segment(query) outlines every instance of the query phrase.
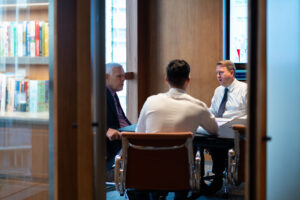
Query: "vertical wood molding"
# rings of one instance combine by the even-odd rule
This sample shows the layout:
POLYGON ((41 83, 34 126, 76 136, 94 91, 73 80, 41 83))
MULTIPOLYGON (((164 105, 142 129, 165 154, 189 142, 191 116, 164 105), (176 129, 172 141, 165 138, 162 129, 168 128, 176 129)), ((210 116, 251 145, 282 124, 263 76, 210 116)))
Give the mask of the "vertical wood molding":
POLYGON ((246 156, 247 160, 246 167, 247 165, 246 188, 246 199, 266 199, 266 141, 263 140, 266 135, 266 0, 258 1, 254 0, 249 2, 249 15, 249 56, 248 79, 248 86, 249 84, 248 93, 249 93, 248 108, 247 151, 247 155, 246 156))
POLYGON ((77 94, 76 81, 77 77, 76 62, 76 46, 77 44, 76 39, 77 35, 76 30, 76 4, 71 0, 66 0, 64 1, 57 1, 57 17, 56 21, 57 25, 57 67, 56 71, 57 79, 57 87, 55 92, 57 105, 55 110, 57 129, 57 186, 58 189, 57 194, 57 199, 76 199, 77 197, 77 152, 77 129, 72 127, 73 124, 77 122, 77 94))
POLYGON ((76 49, 77 51, 77 94, 77 120, 78 124, 77 141, 77 177, 78 199, 91 200, 93 199, 93 137, 91 123, 92 125, 91 115, 91 67, 90 28, 90 0, 77 0, 77 39, 76 37, 77 45, 76 49))
POLYGON ((257 91, 256 123, 256 146, 257 150, 256 155, 256 169, 258 169, 256 175, 256 194, 255 199, 262 200, 266 199, 266 141, 263 140, 264 137, 266 137, 266 94, 266 76, 267 78, 266 69, 266 0, 258 1, 258 37, 257 41, 258 47, 257 56, 258 60, 257 65, 257 88, 256 93, 257 91))
POLYGON ((127 71, 132 72, 134 72, 134 78, 126 81, 127 83, 127 113, 129 120, 133 123, 137 123, 138 113, 138 76, 137 78, 138 72, 138 58, 137 54, 138 42, 138 24, 137 26, 138 20, 138 0, 127 0, 126 3, 126 23, 127 23, 126 27, 126 32, 127 32, 126 36, 127 44, 126 42, 127 50, 127 71))
POLYGON ((138 115, 148 95, 149 77, 147 73, 149 65, 148 59, 150 59, 149 56, 149 51, 148 40, 150 34, 149 31, 151 28, 148 21, 149 13, 149 6, 151 1, 149 1, 137 0, 138 3, 137 8, 137 40, 138 41, 137 46, 137 52, 138 74, 137 78, 138 88, 137 93, 138 91, 138 100, 137 104, 138 108, 138 115))

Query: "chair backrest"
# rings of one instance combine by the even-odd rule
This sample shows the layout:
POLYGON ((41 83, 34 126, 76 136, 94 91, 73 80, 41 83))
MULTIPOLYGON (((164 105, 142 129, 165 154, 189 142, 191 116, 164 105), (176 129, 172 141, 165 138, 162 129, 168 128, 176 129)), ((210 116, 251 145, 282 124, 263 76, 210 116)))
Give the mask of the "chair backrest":
POLYGON ((123 171, 121 179, 123 183, 123 187, 128 189, 131 188, 143 190, 167 190, 171 191, 176 190, 187 190, 192 188, 194 183, 193 176, 193 168, 194 164, 193 157, 193 145, 192 141, 193 137, 193 132, 170 132, 148 133, 142 133, 122 132, 122 155, 123 171))

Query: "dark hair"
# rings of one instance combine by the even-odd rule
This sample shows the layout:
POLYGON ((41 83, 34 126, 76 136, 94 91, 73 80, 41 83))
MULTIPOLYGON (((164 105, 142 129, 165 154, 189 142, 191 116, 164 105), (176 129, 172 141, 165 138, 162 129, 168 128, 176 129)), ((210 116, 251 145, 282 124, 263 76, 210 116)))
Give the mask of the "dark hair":
POLYGON ((188 81, 190 71, 190 67, 188 63, 184 60, 179 60, 178 59, 170 61, 166 68, 166 72, 168 81, 171 86, 176 87, 182 87, 184 84, 187 79, 188 81))

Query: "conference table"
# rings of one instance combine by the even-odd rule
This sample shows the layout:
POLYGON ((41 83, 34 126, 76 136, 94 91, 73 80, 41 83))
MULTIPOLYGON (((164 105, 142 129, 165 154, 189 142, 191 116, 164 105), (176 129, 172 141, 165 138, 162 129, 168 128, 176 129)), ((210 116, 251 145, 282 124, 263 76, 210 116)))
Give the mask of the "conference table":
POLYGON ((194 137, 194 152, 200 151, 201 159, 201 192, 207 194, 212 194, 216 192, 222 188, 223 184, 223 173, 227 166, 227 160, 228 150, 234 147, 234 132, 232 128, 232 124, 239 124, 246 125, 246 118, 241 118, 227 119, 217 118, 217 120, 219 127, 218 133, 214 135, 208 133, 204 130, 199 127, 194 137), (204 153, 205 149, 211 155, 212 159, 212 169, 213 175, 205 174, 205 158, 204 153))

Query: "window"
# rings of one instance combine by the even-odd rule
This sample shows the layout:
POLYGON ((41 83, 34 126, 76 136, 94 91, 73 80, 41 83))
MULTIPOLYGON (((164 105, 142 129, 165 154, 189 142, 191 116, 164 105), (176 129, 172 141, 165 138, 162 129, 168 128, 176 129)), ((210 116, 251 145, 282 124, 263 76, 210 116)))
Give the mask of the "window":
MULTIPOLYGON (((126 72, 126 0, 106 0, 106 63, 111 62, 115 62, 120 63, 123 67, 126 72)), ((122 91, 118 92, 119 99, 123 109, 126 114, 126 88, 127 90, 126 83, 122 91)))
POLYGON ((239 80, 246 80, 246 65, 248 61, 248 0, 225 0, 224 3, 224 34, 225 32, 224 39, 224 59, 228 59, 234 62, 237 68, 236 73, 236 78, 239 80))

